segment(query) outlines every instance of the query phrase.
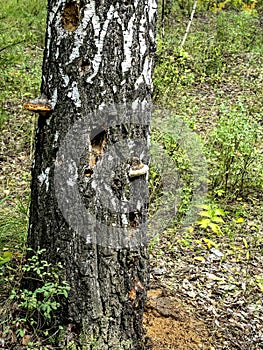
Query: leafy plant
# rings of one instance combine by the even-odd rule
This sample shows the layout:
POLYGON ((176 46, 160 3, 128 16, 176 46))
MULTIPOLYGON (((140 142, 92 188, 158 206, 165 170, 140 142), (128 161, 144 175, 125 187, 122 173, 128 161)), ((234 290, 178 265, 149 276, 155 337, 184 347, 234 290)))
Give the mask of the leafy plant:
POLYGON ((208 11, 210 10, 216 13, 219 13, 223 11, 227 10, 242 11, 240 10, 251 12, 256 11, 261 8, 260 7, 261 3, 255 0, 218 0, 214 1, 210 0, 200 0, 199 3, 199 10, 203 10, 208 11))
POLYGON ((165 230, 169 225, 186 224, 194 214, 193 207, 199 200, 205 190, 206 163, 203 157, 201 146, 199 139, 186 124, 182 119, 173 114, 166 121, 159 129, 157 126, 152 130, 151 139, 152 148, 151 152, 152 156, 152 163, 149 174, 150 204, 150 216, 159 209, 157 220, 159 223, 163 219, 167 222, 170 220, 169 224, 163 227, 165 230), (169 213, 172 213, 173 219, 169 213), (169 220, 165 220, 169 216, 169 220))
POLYGON ((155 99, 159 98, 160 99, 167 95, 174 95, 176 88, 180 85, 187 86, 191 85, 194 81, 195 76, 191 68, 192 64, 192 58, 183 48, 179 47, 179 43, 174 42, 174 39, 165 43, 160 37, 157 41, 158 60, 154 72, 154 82, 155 88, 154 97, 155 99))
POLYGON ((211 186, 213 190, 223 190, 225 195, 230 195, 239 194, 252 187, 260 186, 260 179, 262 179, 263 170, 262 163, 262 152, 260 149, 260 141, 262 138, 262 129, 258 123, 253 120, 247 113, 245 106, 241 104, 229 108, 223 105, 219 109, 220 116, 216 127, 208 139, 208 156, 210 164, 210 170, 211 186))
POLYGON ((13 256, 13 253, 10 251, 4 251, 0 257, 0 266, 3 265, 11 260, 13 256))
POLYGON ((229 15, 225 12, 221 12, 218 17, 216 31, 216 35, 215 39, 218 44, 223 52, 226 53, 226 43, 228 53, 236 53, 237 50, 242 51, 246 51, 258 48, 261 44, 258 40, 257 26, 258 16, 256 13, 246 11, 242 11, 237 13, 233 12, 229 15), (225 25, 227 19, 229 25, 225 25))
POLYGON ((52 315, 53 310, 57 310, 59 308, 60 304, 56 298, 61 295, 67 298, 69 287, 67 281, 61 281, 59 274, 62 269, 61 262, 57 264, 56 268, 52 267, 47 261, 38 259, 46 250, 42 249, 32 256, 23 267, 22 271, 27 274, 24 278, 31 280, 37 281, 40 286, 34 290, 22 289, 24 290, 13 290, 9 299, 18 301, 18 306, 25 310, 26 310, 27 316, 31 319, 35 319, 35 313, 39 315, 43 315, 45 319, 50 320, 52 315), (33 272, 33 277, 28 274, 33 272))
POLYGON ((61 306, 61 298, 68 298, 69 284, 63 278, 64 274, 62 264, 58 263, 55 267, 41 258, 46 249, 41 249, 36 254, 29 258, 22 268, 22 274, 19 281, 23 280, 24 285, 33 285, 37 287, 33 288, 21 288, 20 283, 12 290, 9 299, 10 303, 14 303, 14 309, 9 316, 0 323, 3 329, 3 333, 7 336, 10 332, 20 338, 23 343, 30 344, 34 347, 36 343, 28 341, 34 337, 48 336, 57 331, 55 325, 56 313, 61 306), (24 337, 27 336, 28 342, 24 337))
POLYGON ((205 204, 200 206, 203 210, 199 212, 199 216, 202 217, 196 222, 199 227, 208 231, 210 230, 218 235, 222 235, 223 234, 221 228, 220 229, 220 224, 224 224, 224 220, 223 218, 226 214, 224 210, 215 206, 216 205, 209 204, 205 204))

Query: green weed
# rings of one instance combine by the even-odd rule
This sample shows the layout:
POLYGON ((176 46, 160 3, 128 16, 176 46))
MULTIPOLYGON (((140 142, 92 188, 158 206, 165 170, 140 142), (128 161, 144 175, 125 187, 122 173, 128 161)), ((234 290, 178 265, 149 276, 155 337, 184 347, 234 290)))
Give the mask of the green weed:
POLYGON ((193 208, 204 194, 206 186, 206 163, 203 156, 202 145, 197 135, 193 133, 186 123, 176 115, 172 113, 165 121, 159 123, 152 129, 151 136, 151 152, 152 158, 149 176, 150 202, 150 217, 155 214, 155 220, 159 222, 164 221, 163 230, 169 226, 184 222, 185 225, 194 213, 193 208), (172 214, 173 218, 168 219, 172 214), (156 218, 156 211, 158 215, 156 218))
POLYGON ((245 106, 241 103, 238 105, 230 107, 222 105, 219 110, 219 117, 217 125, 214 130, 209 136, 207 145, 208 153, 208 157, 210 165, 210 172, 211 186, 214 191, 218 191, 222 190, 224 194, 228 196, 235 195, 239 195, 252 188, 260 188, 262 184, 263 172, 262 161, 263 154, 259 144, 262 144, 262 127, 248 114, 245 106))
POLYGON ((154 73, 154 86, 155 84, 154 97, 156 99, 161 99, 163 96, 172 95, 178 86, 189 86, 193 84, 195 80, 195 75, 192 68, 193 64, 193 60, 191 56, 182 48, 178 47, 174 42, 165 42, 159 38, 157 42, 158 48, 158 59, 156 67, 154 73))
POLYGON ((214 205, 208 204, 204 204, 199 206, 199 207, 203 209, 199 212, 200 219, 195 223, 202 229, 204 229, 207 231, 211 230, 214 233, 218 235, 222 235, 223 233, 220 226, 225 223, 223 218, 226 214, 224 210, 214 205))
POLYGON ((10 207, 8 210, 4 203, 9 200, 7 196, 0 203, 0 210, 1 214, 0 221, 0 250, 1 252, 4 248, 9 250, 16 249, 20 250, 20 247, 24 245, 27 228, 28 220, 28 213, 29 199, 25 204, 21 199, 17 199, 15 203, 10 203, 10 207))
POLYGON ((42 0, 20 0, 22 1, 12 0, 8 1, 0 0, 0 16, 1 20, 0 25, 0 127, 8 120, 8 116, 14 114, 14 106, 22 105, 26 98, 31 97, 35 97, 38 93, 40 84, 42 55, 43 51, 46 15, 46 1, 42 0))
POLYGON ((55 326, 56 312, 61 306, 60 302, 61 298, 67 298, 70 288, 68 284, 63 278, 63 267, 59 262, 55 268, 45 260, 40 259, 46 249, 42 249, 29 258, 26 263, 21 267, 21 274, 18 281, 14 284, 7 302, 6 303, 6 310, 0 326, 0 335, 2 327, 2 335, 8 340, 13 333, 18 341, 30 348, 35 348, 38 343, 34 340, 45 337, 48 339, 60 330, 55 326), (21 280, 23 279, 25 285, 31 285, 34 280, 35 289, 21 288, 21 280))

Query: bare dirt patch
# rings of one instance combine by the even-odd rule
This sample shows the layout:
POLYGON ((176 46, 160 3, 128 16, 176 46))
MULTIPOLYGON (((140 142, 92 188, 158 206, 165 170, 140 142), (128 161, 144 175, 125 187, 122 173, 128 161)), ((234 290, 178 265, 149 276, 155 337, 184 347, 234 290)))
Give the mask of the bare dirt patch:
POLYGON ((172 349, 182 350, 191 349, 211 349, 207 343, 209 335, 204 322, 198 320, 193 312, 188 311, 176 297, 172 295, 166 290, 158 288, 159 289, 151 289, 148 294, 144 317, 144 324, 150 344, 153 350, 172 349))

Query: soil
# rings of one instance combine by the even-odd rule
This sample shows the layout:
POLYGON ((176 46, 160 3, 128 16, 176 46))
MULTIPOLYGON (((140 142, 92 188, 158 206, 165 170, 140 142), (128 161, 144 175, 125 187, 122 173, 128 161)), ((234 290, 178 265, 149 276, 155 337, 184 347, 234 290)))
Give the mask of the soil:
POLYGON ((168 290, 158 288, 156 289, 151 289, 148 294, 144 317, 144 325, 149 342, 153 350, 164 350, 169 349, 186 350, 191 349, 195 350, 206 349, 214 349, 206 344, 209 337, 209 333, 203 321, 198 320, 194 313, 187 310, 182 303, 174 296, 170 294, 168 290))

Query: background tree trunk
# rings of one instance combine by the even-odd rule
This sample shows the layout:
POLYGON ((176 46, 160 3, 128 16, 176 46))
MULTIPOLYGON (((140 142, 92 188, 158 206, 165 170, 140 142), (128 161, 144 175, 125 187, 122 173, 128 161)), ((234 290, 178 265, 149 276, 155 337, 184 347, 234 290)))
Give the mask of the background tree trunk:
MULTIPOLYGON (((44 55, 41 99, 37 103, 49 107, 40 113, 36 135, 35 159, 32 172, 30 220, 28 246, 35 250, 46 248, 45 259, 55 264, 60 261, 64 264, 66 277, 71 287, 70 295, 63 307, 63 312, 58 316, 60 324, 67 325, 69 330, 78 334, 77 339, 70 340, 79 349, 144 349, 142 322, 143 310, 148 282, 146 226, 147 208, 147 172, 149 140, 149 106, 151 101, 152 85, 151 79, 155 47, 156 4, 154 0, 122 1, 49 0, 45 51, 44 55)), ((68 337, 64 337, 60 346, 66 346, 68 337)))

